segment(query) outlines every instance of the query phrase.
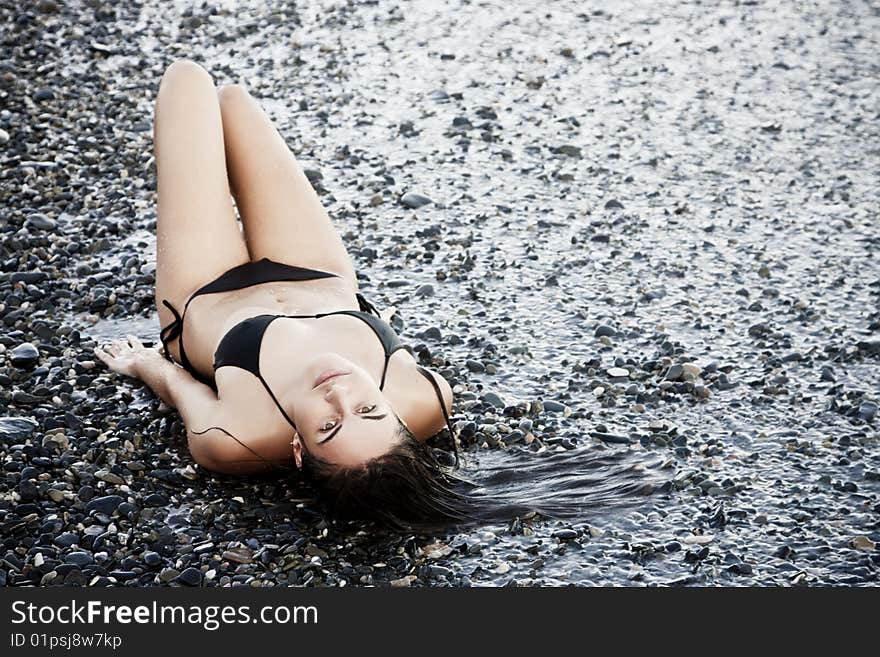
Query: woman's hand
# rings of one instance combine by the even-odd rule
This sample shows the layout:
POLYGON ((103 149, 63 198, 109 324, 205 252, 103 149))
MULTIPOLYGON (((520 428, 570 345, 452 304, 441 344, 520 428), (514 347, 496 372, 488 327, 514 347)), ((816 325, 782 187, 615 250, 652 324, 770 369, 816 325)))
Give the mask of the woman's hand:
POLYGON ((94 353, 112 370, 131 377, 140 378, 140 369, 145 362, 155 359, 164 359, 159 351, 160 347, 146 348, 135 335, 126 334, 126 340, 117 340, 110 344, 94 347, 94 353))

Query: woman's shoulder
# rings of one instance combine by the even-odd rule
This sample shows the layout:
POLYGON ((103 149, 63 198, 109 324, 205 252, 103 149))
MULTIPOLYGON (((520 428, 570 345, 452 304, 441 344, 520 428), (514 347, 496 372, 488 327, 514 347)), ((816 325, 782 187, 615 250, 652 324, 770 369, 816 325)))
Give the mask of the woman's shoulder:
POLYGON ((424 374, 420 373, 419 368, 428 373, 439 386, 447 412, 452 413, 453 394, 451 386, 442 375, 428 367, 420 366, 410 352, 401 348, 394 354, 389 362, 389 369, 384 390, 395 410, 419 440, 426 440, 441 430, 445 425, 445 420, 436 391, 424 374))

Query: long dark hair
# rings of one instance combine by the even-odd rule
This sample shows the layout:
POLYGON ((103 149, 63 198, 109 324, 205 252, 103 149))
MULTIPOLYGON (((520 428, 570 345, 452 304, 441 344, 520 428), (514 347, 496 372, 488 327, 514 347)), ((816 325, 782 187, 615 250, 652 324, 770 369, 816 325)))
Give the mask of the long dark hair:
POLYGON ((398 443, 386 453, 355 467, 343 468, 315 457, 304 446, 302 456, 303 474, 315 485, 323 502, 339 519, 367 519, 397 530, 437 531, 496 521, 504 522, 537 514, 559 518, 582 515, 587 511, 628 505, 655 490, 661 478, 647 474, 645 459, 627 450, 615 451, 601 446, 538 454, 514 447, 494 456, 487 454, 478 467, 465 477, 459 469, 458 451, 455 447, 454 468, 442 463, 437 454, 442 451, 416 439, 398 417, 398 443))
POLYGON ((476 519, 469 499, 463 490, 470 483, 456 476, 440 463, 432 448, 417 439, 397 416, 397 443, 386 453, 355 467, 343 468, 315 457, 304 445, 302 455, 302 472, 316 487, 325 503, 336 516, 347 519, 359 518, 373 520, 393 528, 408 529, 417 526, 438 526, 470 522, 476 519))

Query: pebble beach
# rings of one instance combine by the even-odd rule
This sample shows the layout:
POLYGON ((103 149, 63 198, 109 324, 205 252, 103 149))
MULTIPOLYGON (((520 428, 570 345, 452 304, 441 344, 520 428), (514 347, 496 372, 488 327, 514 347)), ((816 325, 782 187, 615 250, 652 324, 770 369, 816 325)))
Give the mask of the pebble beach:
MULTIPOLYGON (((180 587, 369 586, 875 586, 880 568, 880 237, 877 200, 880 196, 880 9, 861 2, 584 3, 412 2, 16 2, 0 0, 0 487, 0 586, 180 587), (152 152, 152 109, 162 72, 179 57, 200 62, 219 84, 242 83, 265 106, 326 206, 356 265, 362 293, 380 310, 394 307, 391 323, 422 364, 440 371, 454 388, 453 425, 470 472, 513 468, 549 454, 611 454, 645 465, 663 481, 651 495, 564 519, 532 516, 440 534, 390 532, 326 515, 308 484, 289 476, 235 477, 210 473, 191 459, 181 418, 139 381, 107 370, 92 348, 130 333, 151 344, 160 341, 155 291, 156 172, 152 152)), ((553 480, 535 482, 535 491, 553 490, 553 480)), ((431 443, 448 448, 446 430, 431 443)))

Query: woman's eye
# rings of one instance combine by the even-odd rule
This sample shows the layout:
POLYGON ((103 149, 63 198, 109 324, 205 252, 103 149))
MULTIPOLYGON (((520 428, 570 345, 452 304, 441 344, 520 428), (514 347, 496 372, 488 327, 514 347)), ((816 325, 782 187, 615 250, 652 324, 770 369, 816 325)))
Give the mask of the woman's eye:
MULTIPOLYGON (((365 406, 360 409, 362 413, 371 413, 377 408, 377 404, 365 406)), ((328 423, 319 428, 321 432, 326 432, 332 430, 336 424, 328 423)))

